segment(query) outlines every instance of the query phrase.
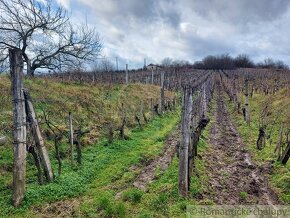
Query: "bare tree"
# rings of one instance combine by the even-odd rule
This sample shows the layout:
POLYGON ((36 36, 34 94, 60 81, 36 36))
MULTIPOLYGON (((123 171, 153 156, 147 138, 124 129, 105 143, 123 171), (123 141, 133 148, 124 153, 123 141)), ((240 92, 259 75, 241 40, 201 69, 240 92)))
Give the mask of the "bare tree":
POLYGON ((165 67, 170 67, 172 65, 173 59, 172 59, 168 57, 164 58, 161 62, 161 65, 165 67))
POLYGON ((234 63, 236 67, 241 68, 251 68, 255 66, 253 61, 250 59, 248 55, 244 54, 242 54, 238 55, 238 56, 234 58, 234 63))
POLYGON ((102 44, 99 35, 94 28, 92 29, 85 25, 73 27, 68 16, 67 12, 60 7, 57 7, 49 0, 44 3, 36 0, 0 0, 0 28, 1 32, 0 39, 0 49, 1 53, 0 60, 4 61, 8 56, 8 48, 17 48, 21 49, 23 57, 27 66, 27 74, 33 76, 36 68, 56 69, 63 68, 75 65, 82 61, 92 60, 101 52, 102 44))
POLYGON ((95 62, 93 67, 93 71, 98 72, 110 72, 114 71, 115 68, 113 62, 109 60, 110 59, 103 57, 105 58, 100 59, 100 61, 95 62))

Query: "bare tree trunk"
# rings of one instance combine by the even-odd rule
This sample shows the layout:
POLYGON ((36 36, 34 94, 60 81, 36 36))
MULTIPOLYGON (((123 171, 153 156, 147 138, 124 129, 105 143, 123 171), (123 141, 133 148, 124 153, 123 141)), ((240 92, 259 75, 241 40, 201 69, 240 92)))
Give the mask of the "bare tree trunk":
POLYGON ((31 97, 28 90, 24 90, 24 94, 25 98, 27 114, 29 122, 29 123, 35 143, 36 147, 37 147, 38 153, 40 156, 41 163, 46 177, 49 182, 53 181, 53 173, 48 153, 46 147, 45 147, 43 138, 40 129, 37 119, 32 102, 31 97))
POLYGON ((189 88, 184 88, 183 91, 183 99, 184 105, 183 103, 182 120, 182 136, 179 151, 179 178, 178 180, 179 194, 184 197, 187 197, 188 193, 188 187, 189 189, 188 182, 188 152, 190 140, 190 120, 192 108, 192 90, 189 88))
POLYGON ((151 83, 154 84, 154 69, 152 67, 151 78, 151 83))
POLYGON ((245 117, 247 124, 250 124, 250 115, 249 100, 249 82, 248 78, 246 79, 245 80, 245 85, 244 83, 245 87, 245 117))
POLYGON ((35 71, 32 67, 31 62, 28 57, 25 53, 26 52, 23 53, 22 51, 22 54, 25 60, 27 68, 27 75, 30 77, 34 77, 34 71, 35 71))
POLYGON ((13 180, 13 194, 12 198, 13 204, 16 207, 20 205, 23 199, 25 190, 26 168, 26 155, 27 157, 26 144, 27 133, 26 126, 26 118, 25 103, 23 89, 23 66, 22 51, 17 49, 9 49, 10 70, 12 83, 13 109, 13 118, 14 128, 13 132, 14 146, 14 157, 13 180))
POLYGON ((74 134, 72 120, 72 114, 73 113, 69 112, 69 133, 70 149, 70 156, 71 162, 73 165, 74 161, 74 149, 73 138, 74 134))

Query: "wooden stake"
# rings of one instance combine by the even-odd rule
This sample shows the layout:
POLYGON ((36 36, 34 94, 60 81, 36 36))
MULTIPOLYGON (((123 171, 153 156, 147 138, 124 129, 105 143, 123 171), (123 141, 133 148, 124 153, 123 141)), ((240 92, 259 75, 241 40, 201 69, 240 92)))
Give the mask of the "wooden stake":
POLYGON ((164 72, 161 72, 160 88, 160 113, 161 115, 164 111, 165 98, 164 87, 164 72))
POLYGON ((153 98, 151 98, 150 101, 151 115, 151 120, 155 119, 154 118, 154 109, 153 98))
POLYGON ((126 84, 130 83, 129 82, 128 73, 128 64, 126 64, 126 84))
POLYGON ((69 133, 70 149, 70 157, 72 165, 74 162, 74 142, 73 144, 74 140, 73 138, 74 134, 72 121, 73 117, 72 119, 72 114, 73 113, 69 112, 69 133))
POLYGON ((250 115, 249 100, 249 80, 247 77, 245 80, 244 86, 245 84, 245 117, 247 124, 250 124, 250 115))
POLYGON ((282 155, 281 160, 282 164, 286 165, 286 164, 288 161, 290 157, 290 142, 288 142, 288 144, 285 150, 282 155))
POLYGON ((48 152, 44 144, 44 141, 41 132, 36 115, 34 109, 29 91, 28 90, 24 90, 24 95, 25 99, 27 116, 32 133, 38 153, 40 156, 41 163, 47 180, 50 182, 53 181, 53 173, 50 160, 49 157, 48 152))
POLYGON ((184 88, 183 91, 183 103, 184 101, 182 112, 182 136, 180 145, 179 150, 179 176, 178 180, 179 194, 183 197, 187 197, 189 185, 188 184, 188 152, 190 140, 190 120, 192 108, 192 90, 189 88, 184 88))
POLYGON ((26 126, 26 116, 24 96, 23 89, 23 66, 22 51, 18 49, 10 49, 9 51, 10 69, 12 85, 13 107, 13 118, 14 128, 13 132, 14 148, 14 156, 13 179, 13 194, 12 198, 13 204, 16 207, 20 205, 23 199, 25 190, 26 168, 26 155, 27 157, 26 144, 27 133, 26 126))

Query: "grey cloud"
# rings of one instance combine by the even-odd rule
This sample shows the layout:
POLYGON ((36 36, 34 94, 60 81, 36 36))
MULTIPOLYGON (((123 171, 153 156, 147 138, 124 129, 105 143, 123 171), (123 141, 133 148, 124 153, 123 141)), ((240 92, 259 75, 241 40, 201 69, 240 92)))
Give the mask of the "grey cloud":
POLYGON ((180 18, 180 13, 174 8, 175 1, 171 0, 166 1, 166 0, 157 1, 155 0, 121 0, 106 0, 106 4, 103 0, 98 0, 94 1, 90 0, 77 0, 84 4, 88 5, 93 8, 98 16, 118 23, 123 23, 127 24, 131 21, 135 21, 140 23, 149 24, 153 22, 162 21, 170 24, 175 26, 179 24, 180 18), (105 4, 106 8, 101 6, 105 4))
MULTIPOLYGON (((228 53, 234 55, 241 53, 246 53, 255 58, 259 59, 270 56, 277 57, 282 57, 285 62, 290 49, 289 27, 290 23, 290 12, 289 10, 290 0, 104 0, 73 0, 78 2, 79 6, 90 10, 91 20, 91 25, 95 25, 104 39, 104 46, 111 50, 109 55, 119 56, 125 60, 129 59, 138 63, 142 63, 143 58, 147 58, 153 61, 159 61, 166 56, 170 56, 177 59, 190 59, 193 61, 207 55, 214 54, 228 53)), ((76 7, 71 10, 81 10, 76 7)))
POLYGON ((240 24, 246 24, 250 22, 257 22, 272 21, 278 18, 287 12, 290 4, 290 0, 210 0, 196 1, 186 0, 186 3, 192 10, 200 15, 209 19, 214 19, 219 18, 225 21, 240 24))

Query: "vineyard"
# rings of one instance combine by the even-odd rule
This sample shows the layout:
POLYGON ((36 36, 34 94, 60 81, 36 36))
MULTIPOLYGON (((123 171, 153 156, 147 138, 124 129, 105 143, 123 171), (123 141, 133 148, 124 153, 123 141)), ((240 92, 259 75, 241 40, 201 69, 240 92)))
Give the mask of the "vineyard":
POLYGON ((244 204, 281 205, 290 203, 290 73, 286 70, 247 68, 232 70, 199 70, 188 67, 171 67, 155 70, 143 70, 106 73, 90 73, 76 72, 57 74, 46 74, 33 78, 23 78, 23 68, 17 55, 12 55, 11 74, 0 76, 1 125, 0 130, 0 211, 1 217, 179 217, 185 215, 187 205, 207 205, 216 204, 239 205, 244 204))

